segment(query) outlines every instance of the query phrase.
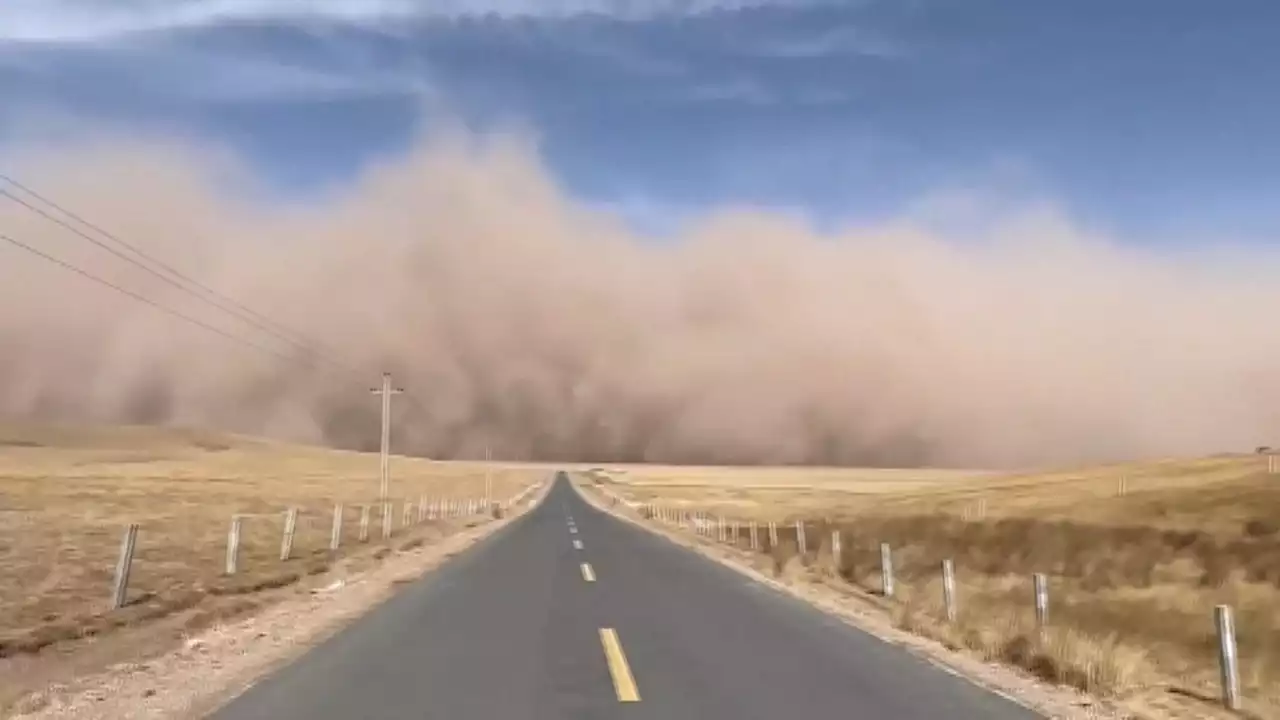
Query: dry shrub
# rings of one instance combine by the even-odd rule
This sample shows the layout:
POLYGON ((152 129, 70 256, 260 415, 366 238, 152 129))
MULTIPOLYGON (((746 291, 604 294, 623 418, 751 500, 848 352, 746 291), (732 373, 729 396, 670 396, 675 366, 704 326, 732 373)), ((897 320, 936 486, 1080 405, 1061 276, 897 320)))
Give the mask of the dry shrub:
POLYGON ((1021 668, 1044 680, 1101 695, 1122 694, 1149 682, 1153 674, 1150 659, 1143 649, 1123 643, 1116 634, 1093 636, 1068 627, 1050 626, 1042 634, 1027 614, 1014 611, 994 615, 985 608, 961 610, 954 623, 947 622, 941 600, 941 582, 929 582, 924 588, 902 585, 901 600, 894 608, 894 621, 899 628, 937 641, 952 650, 965 649, 975 652, 986 660, 1000 662, 1021 668))
POLYGON ((1016 665, 1048 680, 1099 693, 1121 693, 1159 676, 1203 684, 1215 682, 1217 658, 1212 615, 1215 604, 1228 604, 1236 610, 1244 690, 1253 697, 1280 697, 1280 596, 1280 541, 1259 523, 1233 525, 1233 534, 1185 528, 1092 525, 1082 522, 1014 517, 974 523, 943 514, 867 516, 842 529, 843 551, 840 575, 869 590, 879 591, 879 542, 891 542, 898 593, 895 619, 902 628, 928 636, 954 648, 968 648, 988 659, 1016 665), (956 565, 960 615, 954 626, 942 621, 940 563, 950 557, 956 565), (1033 626, 1031 575, 1042 571, 1050 577, 1050 627, 1042 639, 1033 626))
POLYGON ((771 549, 768 554, 772 561, 772 572, 775 577, 788 578, 797 576, 803 568, 803 564, 798 552, 798 548, 794 540, 783 539, 780 532, 779 544, 771 549))

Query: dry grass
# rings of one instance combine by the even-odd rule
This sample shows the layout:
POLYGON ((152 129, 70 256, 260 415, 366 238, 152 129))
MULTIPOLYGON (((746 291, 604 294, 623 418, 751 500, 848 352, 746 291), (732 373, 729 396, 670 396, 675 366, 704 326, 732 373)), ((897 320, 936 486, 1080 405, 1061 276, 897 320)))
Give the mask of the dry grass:
MULTIPOLYGON (((0 577, 0 658, 30 654, 61 641, 100 635, 118 628, 192 609, 195 623, 252 608, 251 593, 293 583, 355 553, 372 558, 382 551, 378 509, 373 510, 369 544, 358 544, 359 505, 375 500, 379 467, 377 455, 286 445, 208 432, 146 428, 45 428, 0 426, 0 577), (109 612, 108 599, 122 531, 129 522, 140 525, 128 607, 109 612), (243 516, 240 570, 235 576, 223 576, 227 529, 234 514, 243 516), (300 510, 292 558, 282 562, 279 557, 284 511, 291 506, 300 510), (334 503, 344 503, 343 551, 336 557, 327 551, 334 503)), ((392 459, 395 543, 415 542, 402 526, 402 501, 428 497, 478 500, 483 496, 486 468, 481 464, 445 463, 398 457, 392 459)), ((508 498, 542 472, 528 468, 493 466, 494 498, 508 498)))
MULTIPOLYGON (((900 626, 991 659, 1018 665, 1048 680, 1114 697, 1170 689, 1186 697, 1214 700, 1218 691, 1213 606, 1228 603, 1236 612, 1243 688, 1254 716, 1280 717, 1280 475, 1268 475, 1265 458, 1240 455, 1160 462, 1031 475, 933 477, 902 471, 898 490, 879 473, 847 472, 842 491, 820 486, 793 492, 751 488, 756 473, 691 471, 690 477, 706 478, 700 489, 690 484, 667 489, 646 481, 642 471, 623 474, 611 489, 641 502, 659 502, 745 520, 806 520, 809 555, 802 563, 821 567, 872 594, 880 590, 879 543, 892 544, 898 590, 891 608, 900 626), (955 624, 944 621, 939 564, 949 557, 956 565, 960 614, 955 624), (1050 625, 1043 634, 1034 627, 1031 574, 1045 572, 1050 578, 1050 625), (839 569, 830 566, 830 536, 838 529, 844 549, 839 569)), ((796 563, 794 526, 781 524, 779 547, 766 548, 778 573, 796 563)))

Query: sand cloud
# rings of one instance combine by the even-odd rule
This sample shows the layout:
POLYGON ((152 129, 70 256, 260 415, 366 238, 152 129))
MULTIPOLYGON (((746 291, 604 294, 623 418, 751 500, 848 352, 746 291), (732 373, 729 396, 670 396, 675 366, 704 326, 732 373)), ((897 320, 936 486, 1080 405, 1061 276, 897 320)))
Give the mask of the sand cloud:
MULTIPOLYGON (((1182 256, 1127 249, 1081 231, 1049 208, 1006 211, 984 221, 979 237, 949 238, 915 217, 823 236, 795 217, 730 207, 688 226, 675 243, 645 243, 607 212, 578 203, 556 186, 530 143, 514 135, 477 136, 458 131, 423 137, 405 156, 387 160, 319 203, 267 204, 252 173, 228 155, 189 143, 108 137, 28 149, 5 164, 23 182, 246 305, 304 334, 364 373, 357 376, 291 363, 235 346, 0 243, 0 414, 5 417, 199 424, 346 445, 377 447, 377 403, 366 392, 384 366, 413 392, 421 406, 397 405, 398 446, 437 457, 479 454, 488 440, 508 457, 718 462, 951 464, 989 467, 1243 448, 1280 441, 1279 257, 1234 249, 1182 256)), ((0 230, 127 287, 288 353, 291 348, 199 305, 196 301, 0 197, 0 230)))

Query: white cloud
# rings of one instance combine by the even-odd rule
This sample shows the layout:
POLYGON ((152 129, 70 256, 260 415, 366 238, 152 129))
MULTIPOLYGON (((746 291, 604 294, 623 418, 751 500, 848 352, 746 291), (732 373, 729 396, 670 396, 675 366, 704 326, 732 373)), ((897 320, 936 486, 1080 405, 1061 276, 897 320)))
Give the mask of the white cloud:
MULTIPOLYGON (((269 46, 248 42, 217 49, 201 47, 165 35, 125 38, 102 38, 82 43, 0 43, 0 69, 16 77, 36 78, 73 94, 81 91, 80 69, 92 66, 94 82, 118 82, 127 87, 129 94, 183 101, 227 103, 285 99, 334 99, 347 97, 404 96, 430 101, 434 96, 433 74, 420 57, 409 52, 391 62, 370 56, 364 42, 316 29, 312 34, 323 53, 304 60, 286 58, 269 46)), ((0 116, 8 115, 13 105, 0 111, 0 116)))
POLYGON ((755 105, 766 105, 775 103, 780 99, 773 91, 754 78, 740 77, 721 82, 695 85, 681 92, 683 98, 697 102, 731 102, 755 105))
POLYGON ((809 37, 795 38, 771 38, 752 44, 747 52, 759 56, 782 58, 818 58, 836 55, 857 55, 869 57, 891 58, 900 57, 906 54, 906 48, 901 44, 859 28, 844 26, 832 28, 809 37))
POLYGON ((805 6, 824 3, 830 0, 3 0, 0 4, 0 41, 51 42, 91 42, 133 33, 200 27, 222 23, 313 20, 386 26, 409 19, 452 18, 478 16, 560 18, 589 14, 636 20, 660 16, 685 16, 769 6, 805 6))
POLYGON ((277 100, 291 97, 326 98, 398 95, 425 97, 431 95, 431 87, 424 76, 388 70, 363 72, 325 71, 282 63, 264 57, 244 58, 211 57, 192 55, 181 59, 180 66, 170 68, 166 74, 173 80, 164 83, 168 96, 186 96, 193 100, 221 102, 250 102, 258 100, 277 100), (200 77, 200 83, 190 83, 192 77, 200 77))

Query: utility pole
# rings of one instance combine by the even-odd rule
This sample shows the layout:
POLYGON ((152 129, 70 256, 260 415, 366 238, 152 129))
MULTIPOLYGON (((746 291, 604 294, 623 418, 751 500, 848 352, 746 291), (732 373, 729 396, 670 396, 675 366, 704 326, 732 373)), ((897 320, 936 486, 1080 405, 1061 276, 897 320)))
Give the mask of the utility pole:
POLYGON ((484 499, 486 513, 492 512, 492 499, 491 490, 492 486, 491 467, 491 454, 489 444, 486 444, 485 490, 484 499))
POLYGON ((379 501, 385 502, 388 496, 389 487, 390 419, 391 397, 395 394, 400 394, 405 391, 401 388, 393 388, 390 373, 383 373, 381 389, 370 389, 371 393, 381 395, 381 432, 379 501))

